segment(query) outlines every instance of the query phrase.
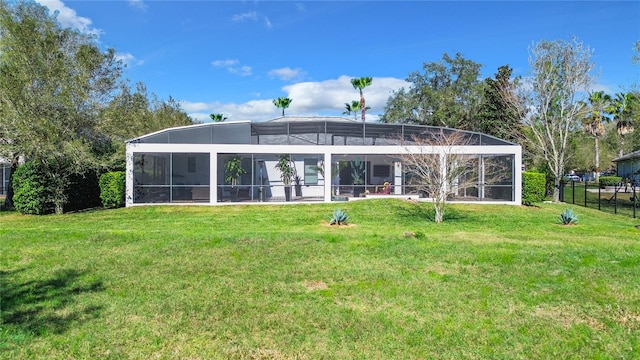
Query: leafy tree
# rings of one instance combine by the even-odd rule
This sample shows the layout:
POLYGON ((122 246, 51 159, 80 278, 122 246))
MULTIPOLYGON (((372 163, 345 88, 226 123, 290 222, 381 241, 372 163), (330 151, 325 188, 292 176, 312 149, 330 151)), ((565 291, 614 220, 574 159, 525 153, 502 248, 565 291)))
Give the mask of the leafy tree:
POLYGON ((109 158, 103 161, 104 167, 108 170, 124 170, 125 148, 125 141, 145 134, 171 127, 190 125, 194 122, 180 107, 179 103, 171 97, 167 100, 161 100, 154 94, 149 94, 144 84, 140 82, 133 93, 127 84, 122 84, 118 92, 106 106, 101 109, 99 125, 99 131, 110 140, 106 153, 110 154, 109 158))
POLYGON ((282 115, 284 118, 285 114, 285 109, 289 107, 292 101, 292 99, 290 98, 284 97, 280 97, 278 98, 273 100, 273 104, 278 108, 282 108, 282 115))
POLYGON ((552 41, 542 40, 530 48, 531 83, 520 87, 521 97, 524 101, 521 111, 525 113, 527 109, 533 109, 524 119, 530 137, 529 141, 537 155, 543 158, 554 178, 553 201, 559 202, 559 185, 563 175, 569 154, 570 139, 574 131, 579 129, 586 110, 582 96, 582 90, 588 88, 591 83, 590 71, 594 68, 591 60, 592 50, 574 38, 572 42, 557 40, 552 41))
POLYGON ((351 79, 351 83, 355 89, 359 89, 360 98, 360 102, 359 106, 361 113, 362 122, 365 122, 365 113, 367 108, 365 104, 365 99, 363 93, 363 89, 371 85, 372 83, 372 77, 361 77, 359 78, 355 78, 351 79))
POLYGON ((498 68, 495 78, 485 78, 482 99, 475 119, 467 127, 468 130, 475 131, 495 136, 499 138, 514 142, 520 142, 523 137, 521 126, 522 115, 518 107, 513 106, 510 100, 514 98, 515 83, 510 78, 513 70, 507 64, 498 68))
POLYGON ((397 122, 458 128, 468 127, 477 111, 481 97, 483 84, 478 80, 480 73, 481 65, 465 58, 459 52, 453 58, 445 52, 441 61, 429 63, 423 63, 423 73, 418 71, 411 73, 406 80, 412 85, 407 89, 403 88, 396 92, 389 98, 381 121, 388 123, 397 122))
POLYGON ((600 168, 600 153, 599 140, 605 133, 605 128, 604 123, 610 120, 606 115, 607 110, 611 105, 612 99, 610 95, 604 93, 604 91, 600 91, 596 92, 590 92, 588 99, 588 111, 586 117, 582 120, 582 125, 586 133, 594 139, 594 159, 596 182, 599 178, 600 168))
POLYGON ((227 120, 228 118, 221 113, 211 113, 210 116, 213 122, 223 122, 227 120))
POLYGON ((89 37, 75 30, 61 27, 54 16, 49 16, 46 8, 34 2, 0 2, 0 90, 2 106, 2 134, 9 152, 23 156, 37 162, 44 172, 56 213, 61 213, 66 200, 65 191, 70 182, 70 177, 98 167, 100 162, 97 150, 104 139, 96 130, 99 110, 121 82, 122 65, 116 59, 113 48, 102 52, 89 37))

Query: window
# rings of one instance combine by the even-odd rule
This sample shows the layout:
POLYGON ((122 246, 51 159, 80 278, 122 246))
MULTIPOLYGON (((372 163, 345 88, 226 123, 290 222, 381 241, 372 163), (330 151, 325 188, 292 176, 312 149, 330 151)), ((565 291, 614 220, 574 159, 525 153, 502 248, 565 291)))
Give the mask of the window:
POLYGON ((304 160, 304 185, 318 185, 318 168, 317 164, 318 162, 316 158, 308 158, 304 160))
POLYGON ((390 177, 390 166, 388 165, 374 165, 373 168, 373 176, 376 177, 386 178, 390 177))

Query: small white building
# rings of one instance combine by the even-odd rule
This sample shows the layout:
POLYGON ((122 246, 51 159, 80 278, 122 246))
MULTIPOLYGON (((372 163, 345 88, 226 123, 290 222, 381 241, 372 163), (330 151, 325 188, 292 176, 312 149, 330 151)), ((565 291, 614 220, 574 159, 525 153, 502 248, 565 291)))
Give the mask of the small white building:
MULTIPOLYGON (((126 206, 151 203, 174 204, 182 203, 217 204, 233 202, 322 202, 343 201, 368 194, 423 197, 403 168, 402 155, 411 152, 442 153, 437 147, 418 146, 413 139, 429 132, 451 132, 456 130, 425 126, 397 124, 364 123, 341 117, 292 117, 288 116, 265 122, 232 122, 210 123, 171 128, 126 141, 126 206), (288 188, 281 178, 281 174, 275 165, 282 156, 289 157, 297 177, 288 188), (224 165, 230 160, 237 158, 244 171, 234 186, 228 180, 224 165)), ((521 173, 522 151, 520 146, 485 134, 464 131, 469 138, 468 145, 458 147, 454 151, 474 157, 473 185, 457 188, 452 201, 467 201, 521 205, 521 173), (501 176, 486 176, 484 163, 500 163, 501 176)))
POLYGON ((8 190, 11 170, 11 165, 9 161, 5 159, 1 158, 0 159, 0 195, 4 195, 6 194, 8 190))

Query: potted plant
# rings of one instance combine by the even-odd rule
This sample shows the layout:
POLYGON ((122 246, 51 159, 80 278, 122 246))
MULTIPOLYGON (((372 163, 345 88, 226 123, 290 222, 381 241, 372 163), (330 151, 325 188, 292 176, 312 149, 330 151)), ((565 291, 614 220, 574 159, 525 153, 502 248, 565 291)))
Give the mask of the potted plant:
POLYGON ((354 188, 353 192, 355 197, 359 197, 362 192, 364 192, 364 186, 362 186, 364 183, 364 176, 363 178, 364 170, 364 163, 360 159, 356 158, 357 159, 351 162, 352 173, 352 177, 354 188))
POLYGON ((237 191, 236 187, 238 184, 238 178, 247 172, 242 166, 242 158, 239 156, 235 156, 230 159, 226 162, 224 167, 226 175, 225 180, 226 182, 231 184, 231 195, 232 201, 237 201, 237 191))
POLYGON ((293 179, 294 179, 295 185, 295 195, 298 197, 302 196, 302 190, 301 181, 301 177, 296 173, 293 179))
POLYGON ((274 166, 281 172, 281 180, 283 181, 285 193, 285 201, 291 201, 291 182, 295 174, 295 170, 293 166, 291 160, 290 155, 280 155, 277 164, 274 166))

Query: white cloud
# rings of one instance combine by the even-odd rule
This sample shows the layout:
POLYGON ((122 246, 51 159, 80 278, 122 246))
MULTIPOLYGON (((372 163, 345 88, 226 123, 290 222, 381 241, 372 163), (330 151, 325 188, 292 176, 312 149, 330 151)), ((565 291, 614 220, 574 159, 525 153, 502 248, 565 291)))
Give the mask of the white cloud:
POLYGON ((129 5, 132 7, 142 11, 146 11, 148 7, 146 3, 142 0, 128 0, 129 5))
POLYGON ((240 62, 236 59, 227 59, 225 60, 216 60, 211 63, 214 67, 221 68, 225 68, 229 72, 233 74, 237 74, 241 76, 248 76, 252 75, 252 67, 245 65, 240 65, 240 62))
MULTIPOLYGON (((359 99, 359 92, 351 85, 349 76, 340 76, 339 78, 316 82, 301 82, 283 87, 286 96, 293 100, 290 107, 286 110, 286 114, 292 116, 341 116, 344 109, 344 103, 359 99)), ((274 106, 271 99, 257 99, 238 104, 214 102, 210 103, 181 101, 182 108, 192 117, 201 121, 210 121, 209 113, 223 113, 228 116, 229 121, 245 120, 260 121, 266 121, 280 116, 281 110, 274 106)), ((383 112, 387 101, 392 92, 411 85, 404 80, 395 78, 373 78, 372 85, 363 90, 367 106, 371 107, 367 114, 367 121, 376 121, 383 112)))
POLYGON ((272 100, 252 100, 245 103, 239 104, 230 103, 224 104, 217 102, 209 103, 182 101, 180 102, 182 109, 186 112, 193 118, 199 121, 206 122, 211 122, 209 114, 214 113, 222 113, 228 117, 229 121, 247 120, 258 121, 264 121, 278 116, 278 109, 273 105, 272 100))
POLYGON ((136 65, 140 66, 144 64, 144 60, 137 60, 132 54, 128 53, 117 53, 116 55, 116 59, 120 61, 127 66, 136 65))
MULTIPOLYGON (((350 81, 352 77, 343 75, 336 79, 328 80, 320 82, 303 82, 283 87, 293 101, 291 107, 291 112, 296 110, 302 113, 315 112, 321 109, 325 111, 335 111, 336 115, 341 114, 344 109, 344 104, 353 100, 359 100, 359 91, 353 87, 350 81)), ((405 80, 393 78, 373 78, 372 85, 364 89, 363 92, 367 106, 372 107, 369 111, 372 120, 377 119, 377 115, 382 113, 389 97, 393 92, 410 85, 405 80)))
POLYGON ((35 0, 40 4, 47 7, 51 14, 58 12, 57 19, 63 27, 67 27, 76 29, 85 34, 96 36, 96 37, 104 33, 102 30, 91 27, 92 22, 89 18, 78 16, 75 10, 68 7, 60 0, 35 0))
POLYGON ((212 62, 212 65, 216 67, 225 67, 223 68, 234 66, 238 64, 239 62, 238 60, 234 59, 229 59, 225 60, 217 60, 212 62))
POLYGON ((231 17, 232 21, 236 22, 240 22, 249 21, 256 22, 260 20, 261 17, 263 21, 266 28, 272 28, 273 26, 270 20, 267 16, 262 16, 253 10, 252 12, 248 12, 240 14, 236 14, 231 17))
POLYGON ((237 14, 232 16, 232 20, 236 22, 241 22, 246 20, 257 21, 258 17, 258 15, 255 11, 253 12, 249 12, 241 14, 237 14))
POLYGON ((288 81, 294 79, 300 79, 306 75, 306 74, 302 69, 298 68, 292 69, 288 67, 283 67, 285 68, 275 69, 269 71, 268 76, 273 78, 277 78, 284 81, 288 81))

